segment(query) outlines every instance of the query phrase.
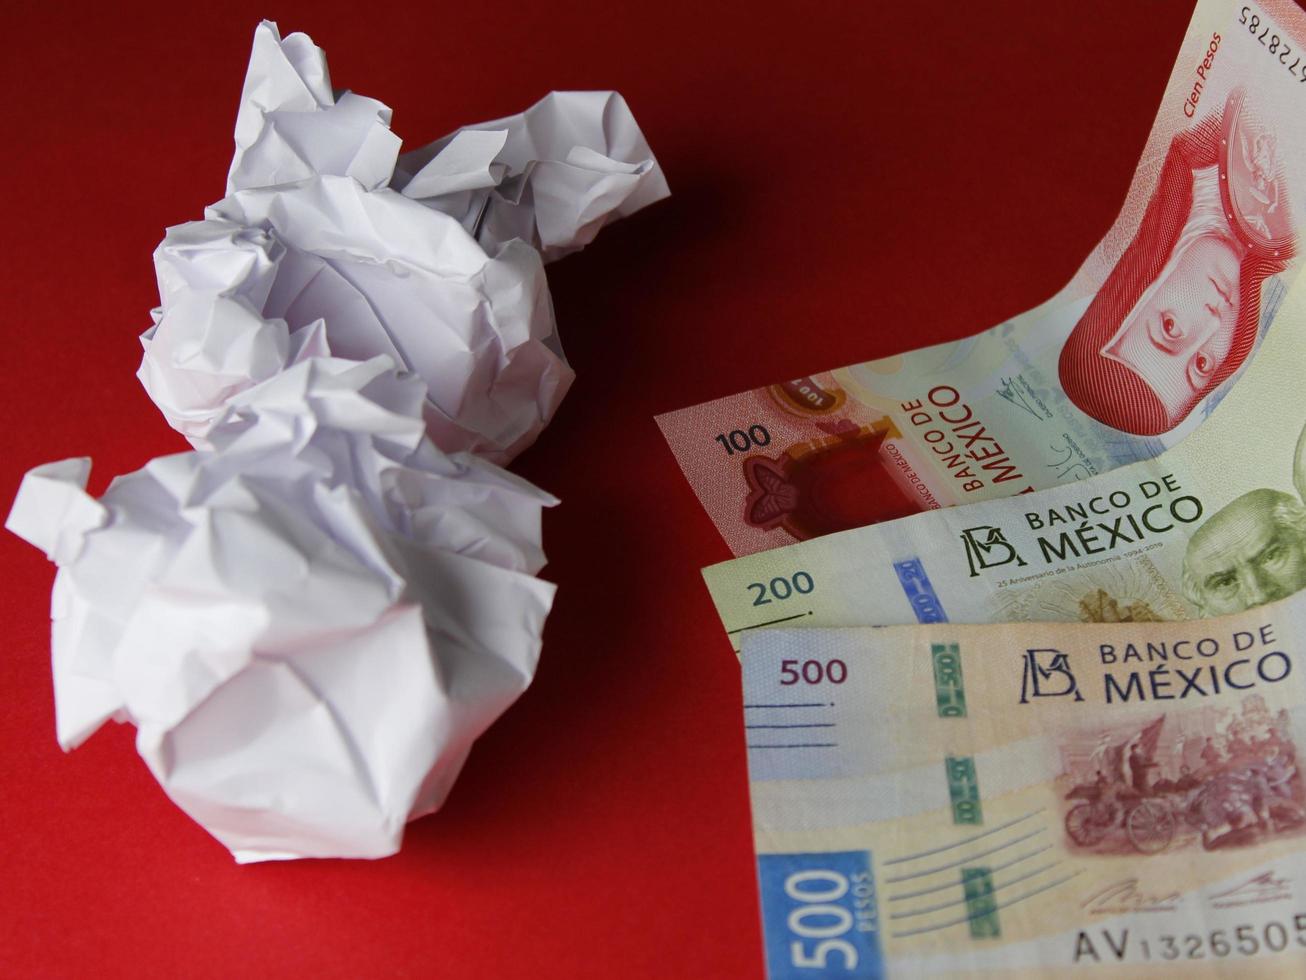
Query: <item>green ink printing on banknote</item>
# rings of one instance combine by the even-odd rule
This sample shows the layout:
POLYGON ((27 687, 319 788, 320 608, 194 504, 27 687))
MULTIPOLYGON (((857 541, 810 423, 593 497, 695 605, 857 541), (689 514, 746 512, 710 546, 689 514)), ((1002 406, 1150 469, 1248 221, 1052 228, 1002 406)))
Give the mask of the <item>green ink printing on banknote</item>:
POLYGON ((945 764, 954 824, 980 825, 983 820, 975 765, 973 757, 946 757, 945 764))
POLYGON ((988 867, 970 867, 961 869, 971 937, 975 939, 996 938, 1001 936, 991 872, 988 867))
POLYGON ((937 706, 939 717, 966 717, 966 705, 961 663, 958 644, 931 644, 937 706))

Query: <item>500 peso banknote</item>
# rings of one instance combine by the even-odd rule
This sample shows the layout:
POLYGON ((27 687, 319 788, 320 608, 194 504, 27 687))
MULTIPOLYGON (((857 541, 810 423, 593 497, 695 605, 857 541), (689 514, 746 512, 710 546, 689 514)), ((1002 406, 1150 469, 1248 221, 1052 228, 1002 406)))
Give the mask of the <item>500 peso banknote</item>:
POLYGON ((1306 592, 1236 616, 1190 622, 1077 625, 932 626, 767 631, 750 636, 742 652, 745 718, 766 956, 771 977, 1053 976, 1068 967, 1110 976, 1306 976, 1306 693, 1306 592))
MULTIPOLYGON (((1301 266, 1296 251, 1306 193, 1306 13, 1287 0, 1248 4, 1230 0, 1199 0, 1124 205, 1114 225, 1066 288, 1048 303, 969 339, 799 378, 659 416, 658 422, 687 478, 736 556, 908 514, 1071 483, 1156 454, 1191 432, 1242 370, 1274 320, 1280 296, 1301 266)), ((870 332, 897 329, 893 324, 867 322, 870 332)))

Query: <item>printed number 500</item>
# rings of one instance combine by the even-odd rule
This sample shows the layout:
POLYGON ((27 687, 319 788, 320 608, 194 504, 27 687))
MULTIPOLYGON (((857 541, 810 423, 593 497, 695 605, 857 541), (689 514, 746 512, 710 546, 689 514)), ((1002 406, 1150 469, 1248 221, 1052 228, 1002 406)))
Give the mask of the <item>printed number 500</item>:
POLYGON ((840 937, 851 929, 854 921, 852 913, 841 904, 832 904, 844 898, 851 886, 846 876, 834 871, 821 869, 797 872, 787 878, 783 888, 790 898, 800 903, 786 918, 789 932, 804 938, 791 940, 791 961, 795 967, 827 969, 831 953, 839 954, 846 970, 854 970, 858 963, 858 952, 852 943, 840 937), (816 940, 815 945, 809 953, 805 940, 816 940))
POLYGON ((845 662, 839 659, 832 659, 825 662, 814 660, 799 661, 795 660, 785 660, 781 662, 781 686, 796 685, 800 680, 810 685, 820 684, 824 679, 834 684, 842 684, 847 678, 847 668, 845 662))

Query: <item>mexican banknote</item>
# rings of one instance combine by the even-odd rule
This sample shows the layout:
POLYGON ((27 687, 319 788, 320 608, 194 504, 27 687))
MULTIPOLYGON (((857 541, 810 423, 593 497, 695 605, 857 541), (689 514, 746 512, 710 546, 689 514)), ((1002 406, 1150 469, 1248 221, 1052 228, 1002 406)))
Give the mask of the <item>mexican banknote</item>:
POLYGON ((1070 967, 1090 976, 1306 976, 1306 783, 1301 772, 1306 746, 1306 592, 1283 601, 1226 617, 1182 623, 1047 624, 776 630, 750 635, 743 652, 744 709, 766 957, 772 980, 929 976, 1057 976, 1070 967))
POLYGON ((1259 355, 1198 430, 1160 456, 1044 491, 931 512, 830 535, 711 566, 703 573, 727 633, 736 641, 753 630, 783 626, 861 626, 943 621, 977 623, 1040 621, 1089 622, 1177 620, 1235 612, 1306 589, 1306 396, 1306 284, 1304 280, 1284 298, 1279 326, 1267 335, 1259 355))
MULTIPOLYGON (((908 514, 1072 483, 1157 454, 1193 431, 1242 371, 1273 324, 1282 293, 1298 271, 1306 188, 1306 14, 1289 0, 1199 0, 1118 219, 1069 284, 1048 303, 968 339, 786 381, 660 416, 657 421, 695 492, 736 556, 908 514)), ((901 331, 901 324, 866 321, 868 333, 901 331)))

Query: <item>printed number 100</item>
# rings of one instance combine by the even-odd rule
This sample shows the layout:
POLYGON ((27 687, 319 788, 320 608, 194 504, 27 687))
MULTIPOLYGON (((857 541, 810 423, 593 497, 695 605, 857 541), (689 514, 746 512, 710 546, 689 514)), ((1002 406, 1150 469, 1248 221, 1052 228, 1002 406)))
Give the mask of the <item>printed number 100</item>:
POLYGON ((854 970, 858 963, 858 951, 851 942, 841 937, 853 927, 854 917, 844 905, 832 904, 844 898, 851 886, 846 876, 833 870, 817 869, 797 872, 788 876, 784 884, 785 894, 800 904, 789 913, 786 924, 791 934, 801 937, 790 942, 791 962, 795 967, 824 969, 830 965, 829 957, 836 952, 842 958, 844 970, 854 970), (807 941, 816 941, 809 951, 807 941))
POLYGON ((762 424, 753 424, 747 430, 735 429, 728 433, 721 433, 715 436, 715 440, 725 448, 727 455, 732 456, 737 452, 746 452, 755 447, 764 447, 770 444, 771 438, 767 429, 762 424))

